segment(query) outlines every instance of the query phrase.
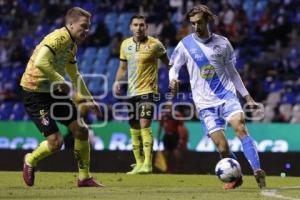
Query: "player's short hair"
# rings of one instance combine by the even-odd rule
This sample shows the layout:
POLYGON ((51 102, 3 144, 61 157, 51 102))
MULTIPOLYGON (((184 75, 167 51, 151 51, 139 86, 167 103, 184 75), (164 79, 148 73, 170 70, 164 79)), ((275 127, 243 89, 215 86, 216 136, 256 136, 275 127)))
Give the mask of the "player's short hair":
POLYGON ((134 19, 143 19, 145 22, 146 24, 146 17, 144 15, 138 14, 133 15, 130 19, 130 23, 128 24, 131 24, 134 19))
POLYGON ((90 18, 91 18, 91 13, 79 7, 74 7, 68 10, 66 15, 65 18, 65 24, 68 24, 78 20, 80 18, 78 17, 84 16, 90 18))
POLYGON ((217 16, 213 14, 213 13, 207 6, 203 4, 198 4, 200 5, 194 6, 191 10, 190 9, 186 15, 186 20, 190 21, 189 20, 191 16, 192 17, 197 14, 202 14, 206 21, 208 22, 216 20, 217 16))

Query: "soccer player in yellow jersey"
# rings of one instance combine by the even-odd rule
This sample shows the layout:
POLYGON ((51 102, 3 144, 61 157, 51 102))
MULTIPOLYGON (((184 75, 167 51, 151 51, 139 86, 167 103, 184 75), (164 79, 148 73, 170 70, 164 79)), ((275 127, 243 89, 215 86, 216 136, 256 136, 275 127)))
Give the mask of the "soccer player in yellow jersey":
POLYGON ((40 131, 47 138, 33 152, 25 155, 23 169, 23 176, 25 183, 29 186, 34 185, 35 172, 35 168, 38 162, 44 158, 60 150, 63 143, 63 138, 57 126, 56 120, 68 127, 71 131, 75 139, 74 146, 74 150, 75 156, 78 162, 79 174, 77 183, 78 187, 99 187, 103 186, 95 181, 91 176, 89 172, 90 156, 90 147, 88 139, 88 129, 86 125, 82 125, 75 105, 67 95, 68 86, 65 81, 64 76, 67 73, 80 96, 88 102, 89 108, 97 114, 101 113, 98 105, 93 99, 84 82, 78 70, 76 59, 77 44, 83 41, 87 36, 89 30, 91 14, 88 12, 78 7, 69 9, 65 17, 65 27, 55 30, 47 35, 36 47, 28 63, 21 80, 21 84, 23 91, 23 99, 26 110, 40 131))
POLYGON ((128 72, 128 88, 127 93, 129 98, 129 102, 132 106, 129 110, 129 121, 132 140, 133 151, 136 163, 132 171, 131 171, 126 174, 145 174, 152 173, 152 150, 153 140, 151 126, 154 108, 154 96, 158 91, 158 86, 157 82, 158 76, 158 60, 160 59, 164 64, 168 66, 169 60, 164 47, 161 42, 154 38, 146 35, 147 26, 145 17, 141 15, 134 15, 130 21, 130 29, 134 36, 124 40, 121 45, 120 54, 120 64, 116 76, 114 87, 114 92, 118 95, 120 92, 120 83, 127 70, 128 72))

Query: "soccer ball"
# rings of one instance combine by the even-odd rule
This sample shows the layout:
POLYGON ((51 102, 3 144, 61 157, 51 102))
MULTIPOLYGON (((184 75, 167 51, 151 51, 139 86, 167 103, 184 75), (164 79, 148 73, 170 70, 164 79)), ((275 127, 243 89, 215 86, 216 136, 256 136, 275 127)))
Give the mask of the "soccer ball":
POLYGON ((215 172, 218 177, 221 181, 226 183, 234 181, 238 179, 241 175, 241 168, 239 163, 235 160, 231 158, 224 158, 218 162, 215 168, 215 172))

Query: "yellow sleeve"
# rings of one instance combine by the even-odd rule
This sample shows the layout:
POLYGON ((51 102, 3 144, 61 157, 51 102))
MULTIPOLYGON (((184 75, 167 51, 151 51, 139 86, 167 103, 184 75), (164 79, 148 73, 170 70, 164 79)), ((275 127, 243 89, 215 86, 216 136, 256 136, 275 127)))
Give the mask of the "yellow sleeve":
POLYGON ((159 41, 158 41, 155 48, 158 59, 159 58, 165 54, 166 54, 166 50, 162 43, 159 41))
POLYGON ((120 60, 127 61, 125 53, 125 41, 123 41, 120 48, 120 60))
POLYGON ((54 56, 50 49, 43 45, 37 54, 34 64, 35 68, 36 67, 48 77, 52 82, 59 81, 61 82, 65 80, 63 76, 62 76, 54 70, 51 63, 53 62, 54 56))
POLYGON ((93 98, 91 94, 87 88, 85 83, 81 75, 78 70, 77 64, 68 63, 66 67, 66 71, 70 77, 71 80, 73 85, 76 89, 79 96, 81 98, 88 100, 93 100, 93 98))

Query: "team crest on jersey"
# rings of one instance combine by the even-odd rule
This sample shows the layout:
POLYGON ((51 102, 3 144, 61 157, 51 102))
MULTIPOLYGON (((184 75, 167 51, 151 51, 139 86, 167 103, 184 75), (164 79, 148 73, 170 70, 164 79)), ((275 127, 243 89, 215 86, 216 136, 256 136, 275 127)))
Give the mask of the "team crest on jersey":
POLYGON ((213 78, 215 74, 215 70, 214 66, 210 65, 206 65, 202 67, 201 66, 200 72, 200 76, 205 79, 209 79, 213 78))
POLYGON ((150 50, 150 46, 149 45, 145 45, 144 48, 145 51, 149 51, 150 50))
POLYGON ((41 117, 41 122, 44 126, 48 126, 49 124, 49 118, 47 117, 43 117, 42 119, 41 117))
POLYGON ((49 124, 49 119, 46 115, 49 113, 44 111, 46 110, 44 110, 43 109, 39 111, 40 115, 40 118, 41 122, 44 126, 48 126, 49 124))
POLYGON ((215 45, 213 46, 213 50, 214 54, 213 57, 221 57, 222 55, 222 50, 220 46, 221 45, 215 45))

